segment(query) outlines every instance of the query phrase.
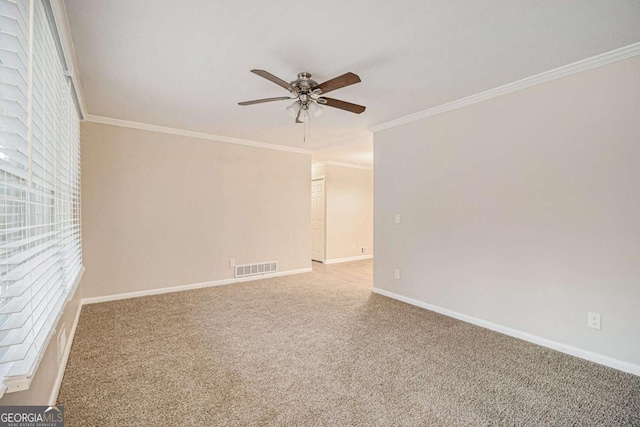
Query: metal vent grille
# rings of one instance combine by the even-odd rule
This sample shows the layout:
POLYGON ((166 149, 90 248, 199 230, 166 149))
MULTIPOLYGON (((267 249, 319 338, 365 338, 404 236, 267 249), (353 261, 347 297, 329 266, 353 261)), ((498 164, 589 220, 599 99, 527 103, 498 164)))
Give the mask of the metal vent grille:
POLYGON ((272 262, 267 262, 252 264, 240 265, 236 266, 235 273, 235 277, 242 277, 256 275, 271 273, 278 271, 278 265, 277 261, 270 261, 272 262))

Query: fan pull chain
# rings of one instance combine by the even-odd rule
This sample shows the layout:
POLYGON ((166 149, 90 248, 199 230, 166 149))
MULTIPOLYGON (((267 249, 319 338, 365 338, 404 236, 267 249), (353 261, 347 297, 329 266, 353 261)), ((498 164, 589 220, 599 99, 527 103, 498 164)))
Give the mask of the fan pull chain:
POLYGON ((311 117, 309 117, 307 121, 305 123, 305 143, 307 139, 309 136, 310 138, 310 127, 311 117))

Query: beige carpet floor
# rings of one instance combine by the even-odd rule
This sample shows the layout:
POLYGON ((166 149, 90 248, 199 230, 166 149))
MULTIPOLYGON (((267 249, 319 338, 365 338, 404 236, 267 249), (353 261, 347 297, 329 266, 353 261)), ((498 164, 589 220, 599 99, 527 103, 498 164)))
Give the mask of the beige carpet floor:
POLYGON ((64 405, 68 426, 330 426, 569 425, 640 425, 640 378, 509 337, 371 293, 369 288, 324 271, 184 292, 84 306, 58 400, 64 405))

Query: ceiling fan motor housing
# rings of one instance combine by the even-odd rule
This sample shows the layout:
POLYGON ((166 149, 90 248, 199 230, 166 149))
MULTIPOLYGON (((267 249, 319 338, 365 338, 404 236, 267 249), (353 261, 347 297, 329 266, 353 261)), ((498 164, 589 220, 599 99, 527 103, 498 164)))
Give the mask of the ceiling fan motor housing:
POLYGON ((318 82, 312 79, 312 75, 307 72, 302 72, 298 74, 298 78, 290 83, 293 87, 297 88, 302 93, 306 93, 312 91, 314 87, 318 86, 318 82))

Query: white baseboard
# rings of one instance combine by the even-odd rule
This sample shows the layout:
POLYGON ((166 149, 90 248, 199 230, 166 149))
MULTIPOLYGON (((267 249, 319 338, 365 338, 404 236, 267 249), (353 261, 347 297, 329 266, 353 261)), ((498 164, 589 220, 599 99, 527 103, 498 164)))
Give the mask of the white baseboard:
POLYGON ((91 297, 82 299, 82 305, 98 303, 146 296, 177 292, 183 291, 231 284, 289 275, 312 272, 311 268, 292 270, 238 278, 225 279, 214 281, 168 287, 118 294, 109 295, 97 297, 91 297))
POLYGON ((366 255, 358 256, 343 258, 335 259, 331 259, 323 261, 324 264, 333 264, 347 262, 360 260, 369 259, 373 258, 373 254, 368 254, 366 255))
POLYGON ((79 320, 82 308, 82 301, 80 301, 73 324, 69 333, 66 344, 62 359, 59 366, 58 373, 50 397, 49 402, 49 406, 55 406, 59 392, 68 360, 76 330, 79 320))
POLYGON ((410 298, 388 291, 373 287, 372 292, 435 312, 469 323, 517 338, 558 351, 625 372, 640 376, 640 366, 586 350, 567 345, 531 334, 500 325, 468 315, 410 298))

